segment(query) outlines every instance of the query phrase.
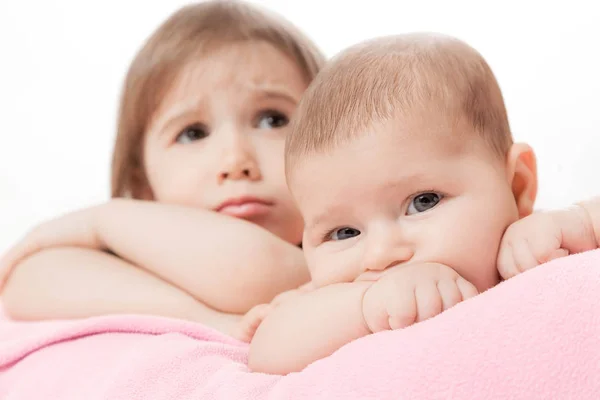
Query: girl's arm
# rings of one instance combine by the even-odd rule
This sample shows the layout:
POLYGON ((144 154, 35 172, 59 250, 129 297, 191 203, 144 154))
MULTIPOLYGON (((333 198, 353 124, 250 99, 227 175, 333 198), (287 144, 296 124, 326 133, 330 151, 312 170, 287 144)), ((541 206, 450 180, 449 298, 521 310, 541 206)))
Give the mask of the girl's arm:
POLYGON ((73 319, 112 314, 148 314, 196 321, 231 335, 236 331, 240 316, 230 315, 215 311, 200 303, 189 295, 154 276, 114 256, 102 252, 79 248, 56 248, 41 251, 22 261, 7 282, 2 298, 6 313, 15 320, 73 319))
POLYGON ((233 313, 246 313, 253 305, 270 302, 278 293, 295 288, 310 280, 301 249, 284 241, 257 225, 213 212, 150 202, 120 200, 114 201, 99 209, 97 216, 96 233, 102 246, 111 250, 121 257, 147 270, 189 293, 194 297, 215 309, 233 313))
MULTIPOLYGON (((0 263, 0 270, 9 271, 27 256, 45 249, 68 246, 100 250, 108 250, 134 265, 144 269, 190 294, 194 298, 213 308, 228 313, 243 314, 256 304, 269 302, 278 293, 295 288, 310 280, 301 250, 258 226, 245 221, 208 211, 144 201, 118 199, 99 206, 72 213, 41 225, 10 251, 0 263)), ((20 280, 19 285, 27 285, 26 280, 20 280)))

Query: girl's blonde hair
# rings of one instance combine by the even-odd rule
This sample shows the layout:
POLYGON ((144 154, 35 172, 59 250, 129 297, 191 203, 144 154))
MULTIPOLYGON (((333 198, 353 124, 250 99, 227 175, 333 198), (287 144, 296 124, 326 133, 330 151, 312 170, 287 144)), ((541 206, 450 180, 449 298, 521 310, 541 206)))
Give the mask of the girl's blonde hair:
POLYGON ((309 84, 325 62, 325 58, 313 42, 280 16, 269 13, 249 4, 238 1, 215 0, 184 7, 172 15, 155 31, 135 57, 130 67, 124 83, 119 111, 117 131, 111 167, 111 197, 125 197, 142 198, 149 185, 144 171, 142 146, 144 133, 148 124, 174 79, 184 65, 192 59, 197 58, 212 48, 242 41, 263 41, 270 44, 292 59, 299 67, 309 84))

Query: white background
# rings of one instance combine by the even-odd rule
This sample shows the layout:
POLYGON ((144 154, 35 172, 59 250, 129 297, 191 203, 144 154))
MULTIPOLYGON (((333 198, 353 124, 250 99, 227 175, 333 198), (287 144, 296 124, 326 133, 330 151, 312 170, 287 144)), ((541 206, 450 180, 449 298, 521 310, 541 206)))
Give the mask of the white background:
MULTIPOLYGON (((109 166, 120 86, 128 65, 145 38, 173 11, 187 2, 179 0, 127 0, 106 2, 83 0, 0 0, 0 253, 35 223, 67 211, 105 201, 109 192, 109 166)), ((353 4, 331 1, 272 0, 256 2, 277 11, 299 26, 330 55, 358 41, 379 35, 415 31, 436 31, 454 35, 469 42, 487 58, 497 76, 504 93, 515 138, 533 145, 538 155, 540 179, 539 208, 557 207, 600 193, 600 31, 600 13, 593 1, 543 2, 539 1, 360 1, 353 4)))

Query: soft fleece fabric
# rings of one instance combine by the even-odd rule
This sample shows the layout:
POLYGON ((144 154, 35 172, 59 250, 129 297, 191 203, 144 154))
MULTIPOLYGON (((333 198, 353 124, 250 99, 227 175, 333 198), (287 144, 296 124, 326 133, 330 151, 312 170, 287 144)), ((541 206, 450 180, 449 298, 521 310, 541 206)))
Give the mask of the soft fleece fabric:
POLYGON ((301 372, 283 377, 250 373, 245 365, 248 346, 200 325, 162 318, 135 316, 114 316, 75 321, 27 323, 0 322, 0 399, 89 399, 164 400, 187 399, 481 399, 600 399, 600 250, 556 260, 515 278, 430 320, 403 330, 372 335, 349 344, 331 356, 311 365, 301 372))

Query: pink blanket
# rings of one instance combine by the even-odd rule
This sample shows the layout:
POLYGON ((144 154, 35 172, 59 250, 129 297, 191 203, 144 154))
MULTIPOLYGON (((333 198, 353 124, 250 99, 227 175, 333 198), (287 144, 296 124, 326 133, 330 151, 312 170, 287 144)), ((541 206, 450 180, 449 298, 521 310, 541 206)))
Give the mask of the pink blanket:
POLYGON ((302 372, 284 377, 250 373, 245 365, 248 346, 199 325, 161 318, 134 316, 115 316, 76 321, 18 324, 5 321, 0 323, 0 399, 127 399, 362 399, 600 399, 600 250, 552 262, 513 279, 428 321, 403 330, 372 335, 349 344, 330 357, 312 364, 302 372))

